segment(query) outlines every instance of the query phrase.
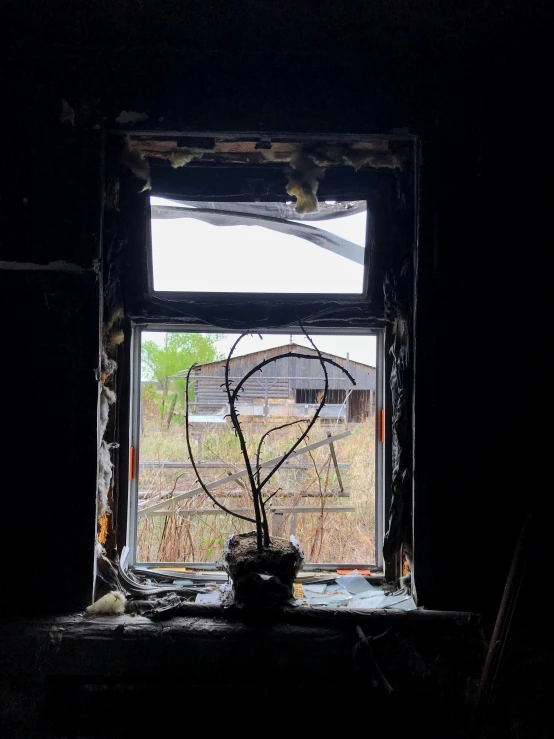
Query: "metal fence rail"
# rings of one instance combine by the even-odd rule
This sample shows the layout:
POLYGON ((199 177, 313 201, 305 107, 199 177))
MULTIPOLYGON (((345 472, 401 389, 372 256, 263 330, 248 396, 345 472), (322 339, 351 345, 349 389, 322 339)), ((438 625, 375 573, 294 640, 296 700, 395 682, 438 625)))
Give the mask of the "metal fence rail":
MULTIPOLYGON (((339 469, 348 467, 348 465, 339 465, 336 461, 333 443, 351 435, 351 431, 347 430, 333 436, 329 434, 326 438, 297 449, 290 455, 289 459, 295 458, 325 445, 329 445, 331 450, 332 458, 341 491, 344 492, 339 469)), ((228 475, 213 482, 206 483, 205 487, 211 491, 231 481, 240 479, 248 474, 246 468, 228 475)), ((167 508, 167 500, 163 500, 138 510, 138 517, 148 516, 156 512, 167 508)), ((188 491, 179 493, 170 498, 172 503, 204 493, 203 486, 198 486, 188 491)), ((147 462, 140 465, 186 467, 191 466, 190 462, 181 462, 153 463, 147 462)), ((283 460, 285 455, 280 456, 260 463, 260 468, 272 468, 283 460)), ((217 467, 224 463, 209 463, 209 467, 213 465, 217 467)), ((310 468, 312 465, 306 464, 303 468, 310 468)), ((288 462, 281 467, 287 469, 288 462)))

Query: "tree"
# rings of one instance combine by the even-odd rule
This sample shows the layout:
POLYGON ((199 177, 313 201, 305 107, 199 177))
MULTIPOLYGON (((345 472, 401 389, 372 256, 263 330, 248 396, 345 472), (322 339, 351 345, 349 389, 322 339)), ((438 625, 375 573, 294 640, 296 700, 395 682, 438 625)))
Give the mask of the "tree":
POLYGON ((230 365, 233 354, 238 344, 247 334, 243 334, 234 342, 226 360, 224 385, 228 400, 229 416, 239 444, 247 472, 254 509, 255 518, 231 511, 215 498, 203 481, 196 465, 190 439, 189 410, 189 386, 191 373, 194 368, 192 364, 188 370, 186 378, 186 397, 185 408, 186 442, 190 460, 199 483, 212 502, 226 513, 255 524, 257 549, 261 552, 271 545, 266 507, 269 501, 280 489, 270 494, 265 489, 263 498, 262 492, 267 484, 308 435, 326 404, 329 387, 327 365, 335 366, 355 385, 355 381, 348 371, 335 361, 323 356, 309 335, 302 329, 311 346, 316 351, 316 356, 292 351, 287 352, 264 359, 244 375, 240 381, 236 382, 230 379, 230 365), (306 423, 306 419, 300 419, 274 427, 264 433, 259 440, 254 465, 248 453, 246 439, 242 429, 236 404, 246 382, 268 365, 290 357, 320 362, 324 377, 324 389, 317 408, 296 440, 289 449, 274 465, 267 474, 263 473, 260 462, 263 443, 268 436, 275 431, 298 424, 306 423))
POLYGON ((142 375, 144 379, 156 380, 161 386, 162 394, 159 411, 163 412, 167 395, 172 385, 182 399, 185 387, 185 380, 172 380, 172 376, 196 363, 200 364, 223 358, 218 352, 214 344, 221 338, 216 334, 167 332, 163 337, 163 341, 161 345, 151 340, 143 341, 141 351, 142 375))

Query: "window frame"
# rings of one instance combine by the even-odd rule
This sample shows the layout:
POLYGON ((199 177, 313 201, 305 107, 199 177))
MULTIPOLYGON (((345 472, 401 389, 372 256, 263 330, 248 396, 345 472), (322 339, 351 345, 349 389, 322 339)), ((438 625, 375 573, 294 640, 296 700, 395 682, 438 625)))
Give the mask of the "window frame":
MULTIPOLYGON (((414 135, 266 134, 272 140, 304 142, 308 146, 316 144, 354 143, 358 141, 385 140, 393 143, 393 151, 400 152, 403 164, 399 170, 368 168, 364 192, 344 191, 339 187, 333 192, 319 192, 323 199, 366 200, 371 215, 373 242, 365 247, 371 263, 366 272, 368 287, 366 295, 286 295, 278 294, 270 299, 265 295, 229 293, 201 293, 194 302, 188 298, 163 300, 149 293, 147 264, 149 249, 145 246, 150 237, 150 210, 148 193, 139 193, 134 175, 128 172, 122 181, 120 214, 117 218, 119 238, 134 246, 123 258, 117 268, 123 290, 126 336, 130 336, 134 325, 163 326, 170 330, 192 331, 199 324, 203 330, 232 331, 250 330, 267 331, 269 327, 287 326, 287 334, 293 322, 300 320, 310 333, 379 333, 381 360, 378 364, 378 386, 382 399, 379 409, 384 410, 385 441, 382 447, 382 464, 377 466, 377 474, 382 476, 383 494, 376 517, 376 540, 385 541, 384 532, 395 524, 390 516, 393 494, 392 445, 393 433, 390 379, 393 363, 390 353, 394 322, 406 309, 411 316, 410 271, 417 239, 417 161, 414 135), (386 303, 391 297, 408 303, 386 303)), ((131 408, 130 397, 132 346, 132 341, 124 343, 119 370, 118 437, 122 447, 115 453, 117 473, 115 539, 122 567, 129 561, 128 532, 128 491, 131 408)), ((254 141, 260 139, 260 133, 234 132, 184 132, 136 131, 139 138, 179 138, 179 145, 190 145, 191 138, 210 137, 254 141)), ((174 200, 181 170, 169 169, 167 178, 158 178, 160 170, 152 172, 154 187, 150 194, 174 200)), ((379 544, 376 557, 386 581, 396 581, 400 574, 399 558, 385 562, 379 544)), ((198 190, 212 193, 203 171, 203 180, 198 190)), ((179 197, 194 200, 184 191, 179 197)), ((237 200, 228 194, 220 199, 237 200)), ((203 200, 214 200, 213 195, 207 196, 203 200)), ((122 133, 114 131, 116 140, 122 133)))

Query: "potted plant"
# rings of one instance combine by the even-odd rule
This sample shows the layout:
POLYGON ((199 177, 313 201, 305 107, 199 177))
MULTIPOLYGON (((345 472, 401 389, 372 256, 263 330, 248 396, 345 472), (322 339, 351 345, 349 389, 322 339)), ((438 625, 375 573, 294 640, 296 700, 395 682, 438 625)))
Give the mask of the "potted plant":
POLYGON ((192 365, 188 371, 186 381, 186 440, 189 457, 200 486, 213 503, 226 513, 252 523, 255 527, 251 532, 233 534, 228 540, 221 564, 230 577, 232 585, 231 599, 236 605, 268 607, 292 602, 294 582, 303 565, 304 557, 299 545, 294 536, 287 539, 270 536, 267 512, 267 504, 279 490, 270 494, 266 493, 268 483, 308 436, 326 403, 329 387, 327 365, 333 365, 339 368, 355 386, 355 381, 348 371, 332 359, 323 356, 306 332, 306 336, 317 355, 291 351, 279 354, 260 362, 250 370, 235 384, 230 377, 230 362, 238 344, 248 334, 242 334, 233 345, 226 360, 224 386, 227 395, 230 420, 237 438, 247 473, 249 492, 253 505, 253 516, 245 510, 244 514, 232 511, 216 499, 202 479, 195 460, 190 439, 189 414, 189 386, 191 373, 196 365, 192 365), (323 370, 324 390, 313 416, 308 420, 297 420, 274 427, 262 435, 257 446, 255 460, 251 460, 237 409, 237 402, 247 380, 270 364, 287 357, 295 357, 319 362, 323 370), (289 449, 269 471, 262 470, 261 455, 263 445, 270 434, 286 427, 306 423, 305 428, 289 449))

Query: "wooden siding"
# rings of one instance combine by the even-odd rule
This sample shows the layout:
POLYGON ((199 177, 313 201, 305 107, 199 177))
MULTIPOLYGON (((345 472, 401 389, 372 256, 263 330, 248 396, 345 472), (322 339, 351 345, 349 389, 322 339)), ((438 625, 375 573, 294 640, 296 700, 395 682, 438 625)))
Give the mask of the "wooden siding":
MULTIPOLYGON (((317 361, 292 357, 284 357, 265 367, 262 374, 273 377, 293 377, 292 389, 301 388, 310 388, 317 389, 322 388, 323 374, 321 367, 317 361)), ((313 349, 294 344, 289 344, 282 346, 231 358, 231 376, 236 377, 241 377, 260 362, 271 357, 290 352, 295 352, 317 356, 313 349)), ((356 381, 356 388, 362 390, 375 390, 375 368, 358 362, 322 352, 323 356, 333 360, 349 370, 356 381)), ((211 376, 223 378, 226 360, 222 360, 201 365, 196 371, 197 376, 211 376)), ((344 381, 344 375, 338 368, 327 365, 330 387, 339 388, 350 386, 348 380, 344 381)))

